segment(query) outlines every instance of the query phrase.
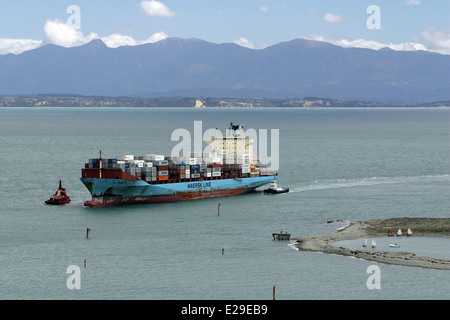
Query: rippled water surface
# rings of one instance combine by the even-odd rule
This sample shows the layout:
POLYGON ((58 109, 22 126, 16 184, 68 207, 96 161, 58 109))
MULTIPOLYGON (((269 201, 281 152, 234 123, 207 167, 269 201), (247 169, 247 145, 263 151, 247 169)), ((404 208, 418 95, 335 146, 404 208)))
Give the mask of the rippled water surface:
MULTIPOLYGON (((374 263, 345 257, 293 250, 288 242, 272 240, 272 232, 288 232, 294 237, 334 232, 346 222, 326 223, 331 220, 351 221, 397 217, 450 217, 450 110, 446 109, 183 109, 107 109, 48 108, 28 109, 1 108, 0 113, 0 242, 0 299, 271 299, 273 285, 277 287, 277 299, 449 299, 449 272, 380 264, 382 287, 378 290, 369 290, 366 285, 368 267, 374 263), (96 158, 100 149, 105 157, 119 157, 125 154, 169 153, 178 141, 170 141, 173 130, 184 127, 192 132, 194 120, 202 120, 203 131, 209 128, 226 128, 230 121, 243 123, 247 129, 280 129, 280 186, 290 187, 291 193, 280 195, 265 195, 259 192, 241 196, 176 203, 105 208, 84 208, 83 203, 90 195, 80 181, 81 169, 89 158, 96 158), (60 178, 73 201, 67 206, 50 207, 43 204, 57 188, 60 178), (80 266, 81 289, 69 290, 67 268, 72 265, 80 266), (86 240, 87 227, 92 230, 86 240), (216 212, 220 201, 220 217, 216 212)), ((398 239, 402 248, 433 254, 446 240, 412 238, 398 239)), ((377 249, 387 246, 382 240, 377 240, 377 249)))

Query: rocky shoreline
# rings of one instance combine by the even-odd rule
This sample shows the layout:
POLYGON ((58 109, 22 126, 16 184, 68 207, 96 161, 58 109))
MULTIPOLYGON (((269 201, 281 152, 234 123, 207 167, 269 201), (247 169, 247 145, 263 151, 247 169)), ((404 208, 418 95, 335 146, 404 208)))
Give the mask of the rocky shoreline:
POLYGON ((342 240, 348 240, 372 237, 387 236, 389 231, 394 232, 400 228, 404 230, 410 227, 413 231, 413 236, 444 237, 450 237, 450 218, 392 218, 390 219, 383 219, 371 220, 360 222, 352 222, 346 227, 333 234, 319 235, 307 237, 294 238, 296 241, 295 246, 302 251, 311 251, 350 256, 370 261, 375 261, 380 263, 445 270, 450 270, 450 260, 431 257, 416 254, 408 252, 394 252, 376 251, 368 249, 363 249, 359 250, 333 246, 333 243, 342 240))

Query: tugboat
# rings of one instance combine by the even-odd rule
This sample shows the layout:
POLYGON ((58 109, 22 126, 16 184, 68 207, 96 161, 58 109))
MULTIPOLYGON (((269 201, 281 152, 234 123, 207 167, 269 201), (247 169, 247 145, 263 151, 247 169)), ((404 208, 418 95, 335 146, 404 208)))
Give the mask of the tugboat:
POLYGON ((285 193, 289 192, 289 188, 282 188, 278 186, 276 181, 274 180, 273 179, 270 183, 270 184, 269 188, 264 190, 264 193, 267 194, 276 194, 285 193))
POLYGON ((61 179, 59 182, 59 187, 57 191, 55 193, 50 199, 45 201, 45 204, 54 205, 60 205, 68 203, 71 201, 69 197, 66 193, 66 189, 61 187, 61 179))

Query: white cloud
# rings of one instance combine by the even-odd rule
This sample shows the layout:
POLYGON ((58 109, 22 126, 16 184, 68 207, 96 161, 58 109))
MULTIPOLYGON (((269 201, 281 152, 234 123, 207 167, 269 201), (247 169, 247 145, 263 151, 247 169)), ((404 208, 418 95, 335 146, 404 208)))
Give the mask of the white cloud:
POLYGON ((386 44, 370 40, 362 39, 358 39, 350 41, 346 39, 332 40, 327 40, 320 36, 314 36, 313 40, 328 42, 345 48, 354 47, 359 48, 363 48, 377 50, 384 48, 389 48, 393 50, 400 51, 409 51, 424 50, 428 50, 426 46, 422 44, 413 42, 408 42, 397 44, 386 44))
POLYGON ((0 55, 2 55, 10 53, 15 54, 19 54, 24 52, 30 50, 40 47, 42 45, 42 41, 38 40, 28 39, 16 39, 2 38, 4 39, 0 39, 0 55))
POLYGON ((50 43, 61 46, 68 47, 79 46, 87 43, 95 39, 101 39, 109 48, 116 48, 122 46, 134 46, 149 43, 153 43, 164 39, 168 37, 164 32, 158 32, 154 34, 147 39, 143 40, 137 40, 130 36, 119 34, 112 34, 105 37, 100 37, 97 33, 92 33, 85 37, 82 32, 73 26, 57 20, 48 20, 44 27, 45 39, 43 43, 46 44, 50 43))
POLYGON ((54 19, 48 19, 44 26, 44 40, 22 39, 16 39, 0 38, 0 55, 4 55, 10 53, 19 54, 29 50, 35 49, 43 45, 50 44, 66 47, 73 47, 85 44, 95 39, 101 39, 109 48, 116 48, 122 46, 134 46, 149 43, 154 43, 169 37, 163 31, 155 33, 145 40, 137 40, 130 36, 119 34, 112 34, 108 36, 102 37, 95 33, 91 33, 87 36, 84 36, 82 32, 73 25, 54 19))
POLYGON ((383 43, 375 41, 363 39, 348 40, 346 39, 325 39, 324 37, 315 35, 311 38, 314 40, 328 42, 346 48, 351 47, 364 48, 378 50, 386 47, 398 51, 414 51, 421 50, 439 53, 441 54, 450 55, 450 30, 427 29, 414 37, 415 42, 405 42, 396 44, 394 43, 383 43))
POLYGON ((450 31, 442 31, 433 29, 429 29, 424 31, 420 34, 420 38, 424 39, 428 46, 430 50, 443 54, 450 54, 450 31))
POLYGON ((142 0, 140 4, 141 9, 148 15, 151 17, 172 17, 176 15, 176 14, 169 9, 164 3, 154 0, 142 0))
POLYGON ((337 14, 330 13, 326 13, 323 18, 324 21, 334 23, 339 23, 347 21, 347 20, 344 16, 337 14))
POLYGON ((99 35, 95 33, 92 33, 85 37, 80 30, 76 29, 74 25, 69 25, 59 20, 55 19, 50 19, 45 22, 44 28, 44 32, 45 36, 43 44, 53 44, 65 47, 79 46, 99 38, 99 35))
POLYGON ((280 4, 282 5, 273 5, 269 7, 265 5, 262 5, 259 10, 259 11, 264 12, 275 11, 284 9, 287 6, 284 4, 280 4))
POLYGON ((113 34, 106 37, 100 38, 108 47, 112 48, 116 48, 122 46, 133 46, 150 43, 154 43, 167 38, 169 36, 163 32, 157 32, 147 39, 145 40, 136 40, 130 36, 118 34, 113 34))
POLYGON ((245 38, 242 37, 238 39, 233 41, 233 43, 238 45, 244 47, 251 49, 256 49, 255 45, 245 38))
POLYGON ((407 0, 406 3, 406 5, 419 5, 421 4, 421 0, 407 0))

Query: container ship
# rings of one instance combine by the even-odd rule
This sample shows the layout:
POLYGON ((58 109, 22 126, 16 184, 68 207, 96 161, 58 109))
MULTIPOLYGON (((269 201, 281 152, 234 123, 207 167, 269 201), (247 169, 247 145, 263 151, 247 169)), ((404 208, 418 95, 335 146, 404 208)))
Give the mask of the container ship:
POLYGON ((105 159, 101 157, 90 159, 82 170, 81 180, 92 195, 92 200, 85 201, 84 205, 90 207, 101 207, 130 204, 170 202, 238 195, 250 192, 277 179, 278 171, 271 171, 259 164, 259 160, 253 153, 252 140, 244 135, 243 126, 231 123, 225 135, 217 135, 206 141, 210 146, 211 152, 193 153, 185 155, 167 157, 159 154, 146 154, 141 156, 125 155, 119 158, 113 158, 105 159))

